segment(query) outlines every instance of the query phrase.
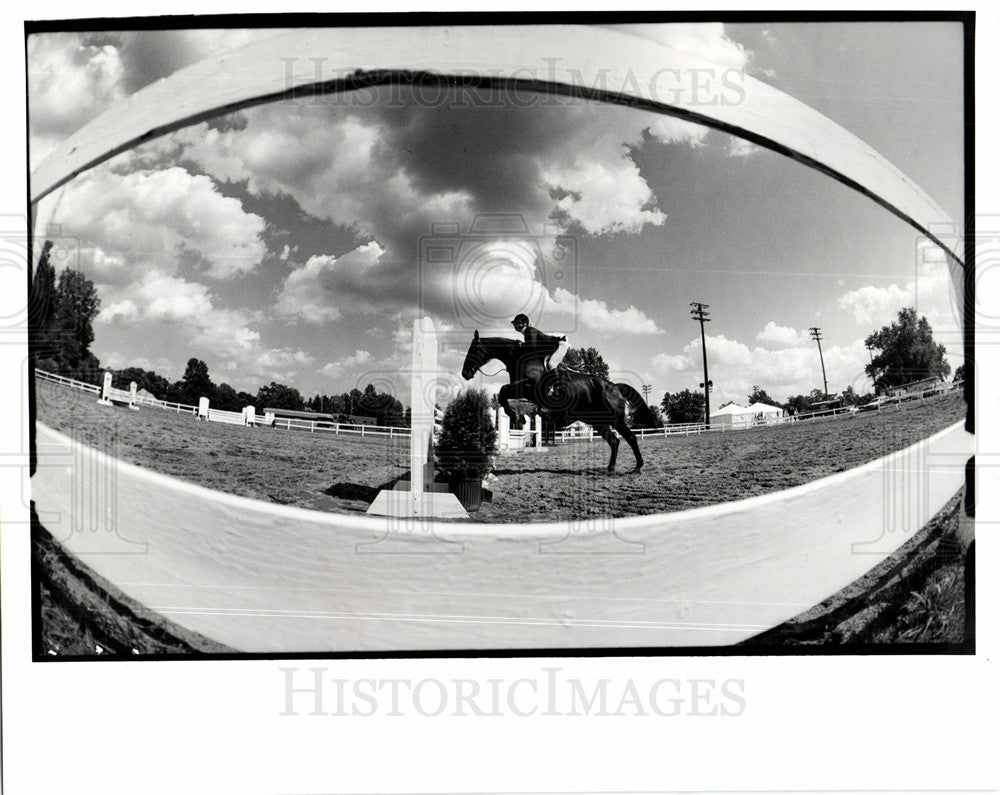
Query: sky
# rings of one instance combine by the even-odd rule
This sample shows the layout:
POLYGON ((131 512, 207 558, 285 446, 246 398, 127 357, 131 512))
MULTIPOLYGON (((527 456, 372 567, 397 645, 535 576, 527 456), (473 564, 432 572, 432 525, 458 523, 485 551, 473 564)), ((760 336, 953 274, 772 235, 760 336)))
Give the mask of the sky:
MULTIPOLYGON (((616 380, 652 385, 650 402, 703 381, 699 327, 689 316, 690 301, 708 303, 707 345, 713 405, 745 399, 755 384, 779 400, 823 386, 818 350, 807 329, 820 326, 829 389, 867 391, 865 337, 909 305, 928 317, 953 369, 962 363, 962 341, 948 265, 936 250, 921 245, 916 231, 873 202, 811 169, 725 134, 639 110, 551 96, 520 104, 501 92, 431 97, 396 85, 367 93, 265 105, 178 130, 85 173, 43 202, 73 252, 58 267, 78 267, 95 282, 102 301, 92 349, 106 367, 142 366, 178 380, 189 357, 203 358, 214 381, 253 392, 271 380, 294 385, 305 395, 337 393, 372 382, 405 398, 411 321, 428 313, 443 331, 440 362, 454 385, 472 331, 515 337, 508 320, 523 310, 540 329, 602 352, 616 380)), ((957 222, 964 216, 961 27, 951 23, 656 25, 660 40, 766 82, 807 103, 857 135, 913 179, 957 222)), ((273 35, 275 31, 215 30, 32 35, 28 44, 31 165, 86 122, 144 86, 209 55, 273 35)), ((507 379, 502 373, 475 381, 494 390, 507 379)))

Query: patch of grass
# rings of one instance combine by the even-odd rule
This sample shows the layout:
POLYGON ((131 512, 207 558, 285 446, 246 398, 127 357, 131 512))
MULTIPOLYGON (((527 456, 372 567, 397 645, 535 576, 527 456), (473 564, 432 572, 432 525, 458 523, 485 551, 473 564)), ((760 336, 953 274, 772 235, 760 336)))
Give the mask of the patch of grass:
POLYGON ((874 636, 875 642, 961 642, 964 634, 964 571, 958 563, 950 563, 932 573, 920 591, 911 591, 897 618, 891 625, 874 636))

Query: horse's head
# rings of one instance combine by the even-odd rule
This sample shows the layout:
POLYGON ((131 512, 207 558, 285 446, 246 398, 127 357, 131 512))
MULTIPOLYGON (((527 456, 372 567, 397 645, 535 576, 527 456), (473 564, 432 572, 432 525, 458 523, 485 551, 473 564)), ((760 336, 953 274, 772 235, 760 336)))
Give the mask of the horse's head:
POLYGON ((478 371, 490 358, 480 338, 478 330, 476 330, 463 365, 461 373, 464 379, 469 380, 474 377, 478 371))

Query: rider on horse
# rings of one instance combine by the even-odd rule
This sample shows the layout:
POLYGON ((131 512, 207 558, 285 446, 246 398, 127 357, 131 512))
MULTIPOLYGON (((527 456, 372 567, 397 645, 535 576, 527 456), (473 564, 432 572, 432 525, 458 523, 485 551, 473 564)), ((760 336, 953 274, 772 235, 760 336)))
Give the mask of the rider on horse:
POLYGON ((544 386, 546 396, 551 397, 556 389, 559 379, 558 366, 567 353, 569 346, 565 336, 559 337, 548 335, 531 326, 528 316, 522 313, 513 318, 512 324, 517 332, 524 334, 524 346, 529 354, 536 354, 543 359, 543 366, 547 377, 544 386))

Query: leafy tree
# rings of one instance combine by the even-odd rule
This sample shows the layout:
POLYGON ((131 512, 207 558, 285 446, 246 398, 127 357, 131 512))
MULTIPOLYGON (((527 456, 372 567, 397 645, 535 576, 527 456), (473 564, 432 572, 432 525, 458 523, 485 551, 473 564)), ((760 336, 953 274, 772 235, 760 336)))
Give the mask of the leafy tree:
POLYGON ((864 405, 870 402, 874 399, 873 393, 857 394, 851 384, 839 396, 843 403, 848 406, 857 406, 864 405))
POLYGON ((653 420, 651 424, 645 426, 638 424, 634 427, 644 427, 661 428, 664 424, 664 419, 659 406, 653 405, 649 407, 653 420))
POLYGON ((964 381, 965 367, 965 363, 957 367, 954 373, 953 382, 960 382, 964 381))
POLYGON ((50 359, 59 353, 57 342, 53 337, 56 296, 56 281, 55 272, 50 260, 50 255, 53 245, 52 241, 46 241, 43 246, 36 269, 32 278, 28 305, 29 327, 32 337, 33 353, 37 356, 50 359))
POLYGON ((705 416, 705 396, 701 393, 686 389, 677 393, 665 393, 661 405, 662 410, 667 416, 669 424, 679 424, 704 422, 705 416))
POLYGON ((900 310, 897 320, 868 336, 865 341, 866 345, 876 348, 880 351, 865 368, 867 374, 873 378, 878 388, 883 389, 933 377, 938 378, 946 377, 951 371, 951 367, 945 360, 945 347, 934 342, 932 329, 926 317, 918 317, 915 309, 907 307, 900 310))
POLYGON ((804 395, 790 396, 787 400, 783 407, 790 415, 810 412, 813 403, 824 398, 822 391, 818 389, 812 389, 809 395, 804 395))
POLYGON ((94 333, 92 323, 99 311, 101 303, 93 283, 80 272, 67 269, 60 274, 56 290, 55 321, 62 335, 62 352, 67 361, 74 364, 85 358, 94 339, 94 333))
POLYGON ((747 396, 748 404, 761 403, 777 407, 783 407, 780 402, 770 397, 765 390, 754 384, 751 393, 747 396))
POLYGON ((170 388, 170 382, 164 377, 152 371, 148 371, 138 367, 128 367, 123 369, 113 372, 113 382, 118 388, 127 389, 132 381, 136 382, 138 390, 145 390, 155 397, 165 400, 170 388))
POLYGON ((304 410, 304 401, 300 393, 295 388, 272 381, 268 386, 262 386, 258 391, 254 405, 261 412, 265 407, 272 408, 281 408, 293 410, 304 410))
POLYGON ((77 270, 63 270, 56 281, 49 257, 52 246, 48 243, 44 246, 32 284, 29 318, 32 328, 36 364, 40 368, 92 383, 98 383, 102 377, 99 361, 88 348, 94 339, 93 322, 100 309, 100 301, 93 283, 77 270))
POLYGON ((564 365, 585 373, 603 378, 609 378, 609 367, 599 352, 593 347, 587 348, 569 348, 563 360, 564 365))
POLYGON ((360 415, 374 417, 379 425, 386 426, 390 425, 398 427, 402 425, 403 417, 403 404, 391 394, 379 392, 373 385, 369 384, 365 389, 358 403, 357 409, 360 415))
POLYGON ((216 388, 210 377, 207 364, 203 361, 192 357, 187 363, 185 372, 179 385, 179 390, 182 401, 195 406, 201 397, 207 397, 213 405, 216 388))
POLYGON ((227 411, 241 411, 245 405, 250 405, 250 403, 242 403, 239 396, 234 388, 230 385, 226 383, 221 383, 215 390, 214 395, 211 399, 212 407, 227 411))

